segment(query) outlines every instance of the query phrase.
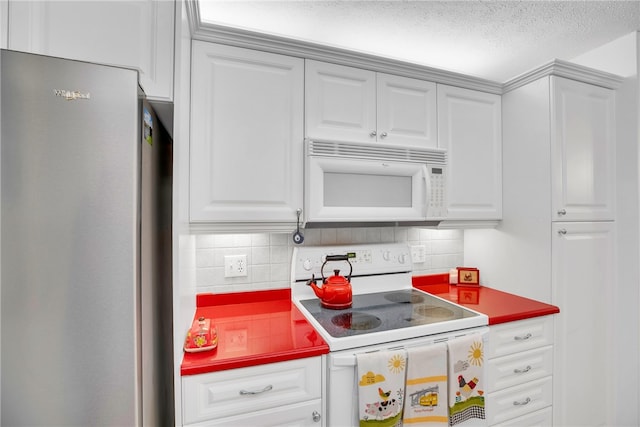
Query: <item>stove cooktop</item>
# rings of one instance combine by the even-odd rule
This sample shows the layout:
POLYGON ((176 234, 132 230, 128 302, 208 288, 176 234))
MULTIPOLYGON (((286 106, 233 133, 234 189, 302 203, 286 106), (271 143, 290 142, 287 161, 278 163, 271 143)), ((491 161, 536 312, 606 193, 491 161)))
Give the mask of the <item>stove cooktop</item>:
POLYGON ((318 298, 300 300, 301 304, 309 313, 331 337, 339 338, 427 325, 431 324, 481 316, 479 314, 415 289, 406 289, 353 295, 353 304, 351 308, 338 310, 322 307, 318 298))

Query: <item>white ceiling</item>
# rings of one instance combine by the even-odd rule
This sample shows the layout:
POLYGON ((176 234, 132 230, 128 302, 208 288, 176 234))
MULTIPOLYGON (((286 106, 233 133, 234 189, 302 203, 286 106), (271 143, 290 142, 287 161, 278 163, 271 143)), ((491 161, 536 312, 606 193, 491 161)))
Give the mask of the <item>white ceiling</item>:
POLYGON ((507 1, 485 0, 451 1, 404 0, 389 1, 261 0, 200 0, 200 13, 202 21, 343 48, 467 74, 501 83, 554 59, 570 60, 588 51, 640 29, 640 0, 628 1, 507 1))

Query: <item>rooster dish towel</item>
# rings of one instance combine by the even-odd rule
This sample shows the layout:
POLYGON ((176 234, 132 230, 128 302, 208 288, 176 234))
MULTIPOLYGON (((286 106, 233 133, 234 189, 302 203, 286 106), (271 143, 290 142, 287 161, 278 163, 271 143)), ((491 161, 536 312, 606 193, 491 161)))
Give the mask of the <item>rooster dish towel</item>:
POLYGON ((357 354, 357 373, 359 412, 360 427, 371 426, 387 427, 402 426, 402 411, 403 405, 406 362, 406 354, 404 350, 393 350, 357 354))
POLYGON ((443 343, 428 346, 407 349, 407 373, 403 419, 403 423, 408 426, 417 426, 444 427, 448 426, 448 418, 447 367, 447 346, 443 343))
POLYGON ((482 426, 486 424, 484 391, 485 383, 484 342, 482 334, 474 334, 458 338, 448 342, 449 372, 449 425, 453 426, 462 423, 466 425, 482 426))

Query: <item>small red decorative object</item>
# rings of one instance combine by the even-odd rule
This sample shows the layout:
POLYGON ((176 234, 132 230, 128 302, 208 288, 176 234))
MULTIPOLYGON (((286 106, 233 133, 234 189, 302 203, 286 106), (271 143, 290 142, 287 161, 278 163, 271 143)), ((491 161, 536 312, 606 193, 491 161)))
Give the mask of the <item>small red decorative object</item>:
POLYGON ((472 285, 479 286, 480 282, 480 274, 478 268, 462 267, 457 267, 458 275, 458 285, 472 285))
POLYGON ((217 345, 218 340, 216 328, 212 324, 211 320, 200 317, 194 320, 191 328, 188 332, 185 340, 184 351, 189 352, 197 352, 206 351, 214 349, 217 345))

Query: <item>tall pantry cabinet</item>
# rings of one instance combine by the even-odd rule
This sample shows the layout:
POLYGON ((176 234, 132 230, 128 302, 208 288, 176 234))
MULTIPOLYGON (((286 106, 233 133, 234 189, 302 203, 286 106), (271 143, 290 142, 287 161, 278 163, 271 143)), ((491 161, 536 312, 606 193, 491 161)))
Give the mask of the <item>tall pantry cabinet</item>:
POLYGON ((554 304, 561 309, 554 319, 553 398, 553 425, 612 425, 614 367, 612 355, 612 306, 616 285, 614 243, 615 197, 615 89, 620 83, 618 77, 556 60, 546 66, 507 84, 503 100, 503 221, 493 230, 469 230, 465 232, 465 264, 477 266, 482 272, 484 283, 493 287, 554 304))

